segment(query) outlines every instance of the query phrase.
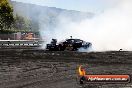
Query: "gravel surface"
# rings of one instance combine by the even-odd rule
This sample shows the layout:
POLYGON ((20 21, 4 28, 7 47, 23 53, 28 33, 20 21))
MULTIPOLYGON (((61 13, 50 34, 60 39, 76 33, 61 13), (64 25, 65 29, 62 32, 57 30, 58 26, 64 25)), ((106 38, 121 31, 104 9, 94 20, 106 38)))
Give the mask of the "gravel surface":
POLYGON ((83 65, 88 75, 89 74, 128 74, 132 75, 132 52, 122 51, 97 52, 91 52, 87 53, 83 52, 61 51, 48 51, 37 49, 0 49, 0 88, 132 88, 132 82, 125 84, 87 84, 81 85, 79 84, 78 75, 77 68, 78 70, 79 65, 83 65))

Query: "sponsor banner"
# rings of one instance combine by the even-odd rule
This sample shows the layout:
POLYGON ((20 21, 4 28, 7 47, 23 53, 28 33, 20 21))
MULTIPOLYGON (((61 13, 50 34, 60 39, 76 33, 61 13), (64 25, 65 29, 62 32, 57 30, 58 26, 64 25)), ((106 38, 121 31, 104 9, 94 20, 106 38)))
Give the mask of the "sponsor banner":
POLYGON ((86 75, 84 76, 86 81, 90 83, 96 83, 94 82, 99 83, 129 83, 130 81, 130 76, 128 75, 86 75))

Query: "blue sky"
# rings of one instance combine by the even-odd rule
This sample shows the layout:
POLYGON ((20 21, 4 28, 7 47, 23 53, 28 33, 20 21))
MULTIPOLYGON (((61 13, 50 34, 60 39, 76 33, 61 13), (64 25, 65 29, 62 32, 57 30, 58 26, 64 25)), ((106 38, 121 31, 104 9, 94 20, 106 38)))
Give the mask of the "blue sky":
POLYGON ((119 0, 11 0, 14 1, 22 2, 26 3, 30 3, 39 5, 51 7, 55 7, 64 9, 73 10, 88 12, 100 13, 101 12, 108 8, 112 7, 112 6, 116 5, 119 0))

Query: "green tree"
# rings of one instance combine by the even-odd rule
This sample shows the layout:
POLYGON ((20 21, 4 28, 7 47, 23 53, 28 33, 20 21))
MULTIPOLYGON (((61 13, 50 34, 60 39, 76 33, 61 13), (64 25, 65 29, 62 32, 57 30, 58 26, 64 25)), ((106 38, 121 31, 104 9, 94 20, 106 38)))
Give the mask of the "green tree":
POLYGON ((30 20, 27 19, 23 17, 16 14, 15 18, 14 16, 14 21, 13 28, 16 30, 20 31, 25 30, 29 31, 31 28, 31 24, 30 20))
POLYGON ((35 21, 31 20, 30 27, 31 31, 36 32, 40 31, 39 30, 39 24, 35 21))
POLYGON ((8 29, 12 27, 12 24, 14 20, 13 15, 13 10, 11 6, 9 4, 7 0, 0 0, 0 31, 2 31, 6 29, 8 29))

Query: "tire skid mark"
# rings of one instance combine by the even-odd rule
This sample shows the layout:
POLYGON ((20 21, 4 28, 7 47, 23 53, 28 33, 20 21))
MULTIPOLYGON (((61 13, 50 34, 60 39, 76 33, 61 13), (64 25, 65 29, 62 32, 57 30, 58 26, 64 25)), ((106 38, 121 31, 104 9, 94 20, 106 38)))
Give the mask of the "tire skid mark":
MULTIPOLYGON (((62 71, 58 72, 58 71, 53 74, 53 76, 48 77, 46 80, 38 81, 32 84, 28 85, 22 86, 22 88, 24 87, 25 88, 29 86, 31 86, 42 85, 44 82, 45 86, 45 87, 49 85, 50 84, 61 81, 65 81, 70 80, 68 81, 73 80, 76 78, 75 69, 73 69, 66 71, 62 71), (72 71, 72 72, 71 73, 71 71, 72 71)), ((56 65, 55 68, 57 69, 59 68, 56 68, 56 65)))
MULTIPOLYGON (((0 88, 17 88, 18 86, 20 88, 24 86, 29 85, 35 83, 35 82, 39 82, 40 81, 46 80, 49 77, 53 76, 54 73, 56 72, 56 69, 53 64, 50 64, 51 68, 50 68, 50 72, 47 72, 47 73, 43 74, 44 76, 39 77, 39 76, 37 77, 36 76, 32 78, 30 76, 33 76, 30 74, 26 76, 27 77, 19 80, 8 81, 8 82, 0 83, 0 88), (30 76, 29 75, 30 75, 30 76), (23 81, 22 81, 23 80, 23 81), (28 81, 27 81, 28 80, 28 81)), ((22 73, 20 75, 28 73, 27 74, 33 71, 33 70, 22 73)), ((48 63, 49 64, 49 63, 48 63)), ((40 69, 40 68, 39 68, 40 69)), ((36 73, 37 74, 37 73, 36 73)))

